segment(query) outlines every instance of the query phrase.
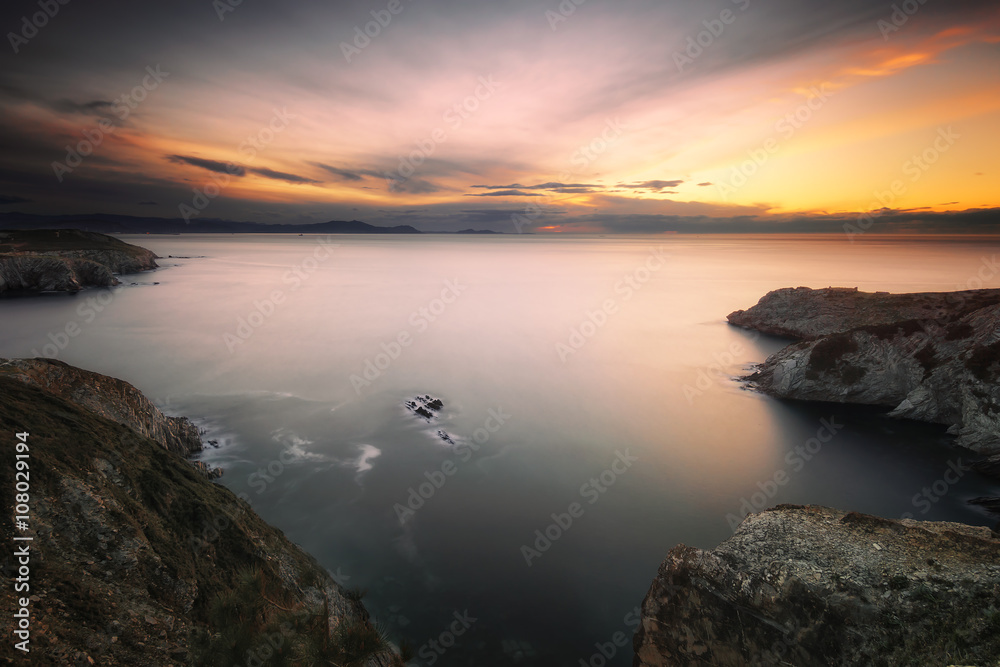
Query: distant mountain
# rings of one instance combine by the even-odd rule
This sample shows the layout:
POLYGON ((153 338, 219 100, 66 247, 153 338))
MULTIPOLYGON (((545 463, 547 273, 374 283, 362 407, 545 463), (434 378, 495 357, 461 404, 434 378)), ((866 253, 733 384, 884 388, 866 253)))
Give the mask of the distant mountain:
POLYGON ((163 218, 97 214, 47 216, 12 212, 0 214, 0 229, 78 229, 102 233, 161 234, 196 233, 285 233, 366 234, 421 234, 422 232, 409 225, 382 227, 355 220, 302 224, 271 224, 233 221, 218 219, 204 219, 187 222, 181 218, 163 218))

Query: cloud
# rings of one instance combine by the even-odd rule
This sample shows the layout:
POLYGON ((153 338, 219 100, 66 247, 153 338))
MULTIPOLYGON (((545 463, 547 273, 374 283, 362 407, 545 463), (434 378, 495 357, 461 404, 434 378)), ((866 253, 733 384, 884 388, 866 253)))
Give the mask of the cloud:
POLYGON ((0 195, 0 205, 6 205, 22 203, 28 203, 33 201, 33 200, 17 196, 5 195, 0 195))
POLYGON ((284 172, 277 171, 261 167, 259 168, 248 168, 248 171, 264 177, 296 184, 317 184, 322 182, 320 181, 284 172))
POLYGON ((384 176, 376 170, 366 169, 347 169, 335 167, 321 162, 308 162, 312 165, 322 169, 344 181, 361 181, 364 177, 368 176, 380 178, 384 176))
POLYGON ((566 184, 558 182, 549 182, 533 185, 524 185, 517 183, 506 185, 476 185, 470 186, 474 188, 496 190, 543 190, 562 191, 568 188, 595 190, 604 189, 603 185, 580 183, 572 183, 566 184))
POLYGON ((171 162, 179 164, 186 164, 217 173, 229 174, 241 177, 246 176, 246 171, 243 167, 236 164, 190 156, 175 155, 171 155, 166 157, 171 162))
POLYGON ((663 190, 670 188, 674 188, 685 182, 682 180, 651 180, 639 183, 625 184, 620 184, 621 187, 636 189, 663 190))
POLYGON ((514 189, 509 189, 507 190, 497 190, 479 194, 468 194, 465 196, 482 197, 511 196, 534 197, 542 197, 546 195, 535 193, 528 193, 514 189))
POLYGON ((140 201, 137 205, 144 206, 148 206, 159 205, 159 202, 153 201, 140 201))

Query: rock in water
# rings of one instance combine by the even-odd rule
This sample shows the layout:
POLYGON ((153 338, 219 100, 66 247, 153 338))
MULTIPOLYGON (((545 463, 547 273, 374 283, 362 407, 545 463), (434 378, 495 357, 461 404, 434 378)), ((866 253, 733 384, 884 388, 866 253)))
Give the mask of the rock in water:
POLYGON ((815 506, 782 505, 747 517, 731 537, 713 550, 701 550, 681 545, 673 548, 663 563, 642 605, 642 623, 634 639, 636 667, 795 665, 799 667, 838 665, 970 664, 994 665, 1000 653, 1000 536, 986 528, 939 522, 897 521, 815 506))

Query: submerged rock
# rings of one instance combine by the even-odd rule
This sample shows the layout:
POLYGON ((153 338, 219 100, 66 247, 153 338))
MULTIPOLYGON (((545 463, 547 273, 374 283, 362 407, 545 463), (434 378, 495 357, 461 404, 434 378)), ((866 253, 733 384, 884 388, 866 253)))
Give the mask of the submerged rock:
POLYGON ((443 409, 443 403, 440 399, 432 397, 428 395, 421 395, 403 402, 407 410, 429 422, 436 418, 439 411, 443 409))
POLYGON ((642 623, 634 639, 636 667, 796 665, 800 667, 835 665, 972 664, 993 665, 1000 656, 1000 535, 989 530, 955 523, 891 520, 816 506, 782 505, 747 517, 732 536, 713 550, 702 550, 680 545, 670 551, 642 604, 642 623))

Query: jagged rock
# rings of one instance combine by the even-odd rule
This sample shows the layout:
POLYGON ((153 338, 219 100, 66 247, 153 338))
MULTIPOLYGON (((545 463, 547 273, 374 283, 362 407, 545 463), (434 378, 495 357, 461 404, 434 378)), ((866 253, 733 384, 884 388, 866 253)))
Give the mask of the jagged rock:
POLYGON ((149 250, 132 245, 106 235, 78 230, 10 230, 0 232, 0 293, 24 291, 58 291, 75 292, 89 286, 106 287, 120 284, 113 274, 134 273, 157 268, 156 255, 149 250))
MULTIPOLYGON (((0 604, 6 611, 18 608, 17 597, 30 595, 31 643, 28 657, 14 648, 14 615, 0 615, 0 630, 8 639, 0 645, 0 663, 54 665, 85 663, 112 666, 158 667, 179 663, 197 665, 262 664, 280 649, 286 662, 293 655, 324 649, 328 653, 362 640, 372 647, 375 631, 361 602, 339 586, 322 566, 263 520, 230 490, 209 481, 167 446, 139 432, 166 434, 166 427, 142 426, 142 412, 152 405, 128 383, 45 360, 0 363, 0 431, 7 437, 6 452, 12 452, 16 433, 26 432, 31 484, 28 543, 12 542, 10 519, 4 529, 5 542, 30 547, 30 590, 15 594, 14 581, 18 571, 13 547, 0 556, 0 604), (95 384, 88 396, 85 381, 95 384)), ((399 667, 402 661, 387 649, 366 664, 399 667)), ((1 488, 13 488, 13 465, 0 467, 1 488)), ((337 656, 337 664, 354 664, 350 652, 337 656)), ((150 425, 164 418, 152 410, 145 415, 150 425)))
POLYGON ((801 667, 839 665, 949 664, 958 660, 994 666, 1000 654, 1000 536, 988 529, 941 522, 896 521, 820 507, 782 505, 747 517, 731 537, 713 550, 701 550, 681 545, 669 551, 642 605, 642 623, 634 639, 636 667, 795 665, 801 667))
POLYGON ((124 424, 136 433, 161 443, 169 450, 185 457, 202 450, 202 443, 197 427, 185 417, 166 417, 134 386, 121 380, 71 366, 58 360, 37 358, 33 359, 0 359, 0 376, 8 376, 36 386, 51 394, 67 399, 111 420, 124 424))
POLYGON ((980 290, 947 294, 875 295, 846 290, 815 290, 801 289, 772 292, 753 308, 730 316, 730 321, 772 332, 781 331, 808 338, 771 356, 747 379, 751 385, 768 394, 790 399, 869 404, 889 407, 893 416, 949 425, 959 445, 987 455, 1000 451, 1000 290, 980 290), (908 316, 918 312, 934 314, 934 319, 886 320, 878 314, 878 304, 894 303, 889 312, 908 316), (790 307, 801 307, 806 314, 793 318, 790 307), (837 312, 844 317, 838 325, 835 320, 837 312))
POLYGON ((1000 304, 1000 290, 973 290, 937 293, 891 294, 886 292, 866 293, 854 288, 836 288, 814 289, 800 287, 779 289, 768 293, 753 308, 732 312, 727 318, 731 324, 774 335, 808 340, 861 327, 885 325, 910 320, 931 320, 946 324, 986 306, 1000 304))

